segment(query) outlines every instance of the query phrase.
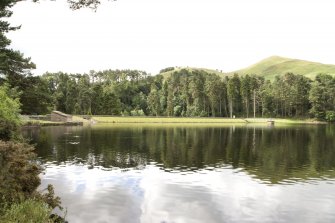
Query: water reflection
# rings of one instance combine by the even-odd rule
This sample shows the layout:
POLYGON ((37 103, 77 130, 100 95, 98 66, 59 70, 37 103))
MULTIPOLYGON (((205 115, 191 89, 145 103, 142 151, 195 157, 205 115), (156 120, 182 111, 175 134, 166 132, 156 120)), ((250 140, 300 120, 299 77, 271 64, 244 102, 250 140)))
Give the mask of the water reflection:
POLYGON ((265 126, 261 127, 179 127, 143 126, 112 125, 114 126, 70 127, 55 127, 36 129, 28 129, 25 133, 37 143, 37 153, 44 162, 51 161, 61 164, 72 164, 85 165, 91 168, 98 167, 109 171, 117 168, 126 169, 143 169, 148 163, 153 162, 166 172, 184 172, 220 168, 228 165, 241 170, 267 183, 288 183, 292 181, 313 178, 333 178, 335 174, 335 133, 334 126, 304 126, 269 128, 265 126))
POLYGON ((43 186, 49 183, 55 185, 56 193, 62 197, 63 204, 68 208, 67 219, 71 222, 244 222, 335 222, 335 216, 335 137, 335 126, 302 126, 269 128, 265 126, 231 127, 218 126, 214 127, 198 126, 168 126, 114 125, 106 126, 98 125, 89 127, 55 127, 25 130, 25 135, 36 143, 38 155, 46 167, 45 173, 42 177, 43 186))

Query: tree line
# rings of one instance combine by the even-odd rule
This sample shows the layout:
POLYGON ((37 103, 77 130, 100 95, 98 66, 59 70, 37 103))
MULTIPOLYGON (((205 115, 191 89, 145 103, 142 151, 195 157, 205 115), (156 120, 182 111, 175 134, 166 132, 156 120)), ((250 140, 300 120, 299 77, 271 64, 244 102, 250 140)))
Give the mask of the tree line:
POLYGON ((304 76, 291 73, 276 77, 272 82, 256 75, 245 75, 241 76, 237 74, 223 77, 200 70, 192 70, 182 69, 165 76, 161 75, 151 76, 144 71, 132 70, 117 70, 91 71, 87 74, 47 73, 41 76, 28 76, 19 81, 12 82, 7 78, 8 85, 18 88, 22 105, 22 114, 42 114, 47 113, 54 109, 70 114, 87 115, 113 115, 136 116, 219 117, 241 117, 245 118, 256 117, 265 117, 300 118, 312 117, 322 120, 335 121, 335 77, 325 74, 318 74, 314 81, 304 76))
MULTIPOLYGON (((93 71, 86 74, 48 73, 41 76, 33 76, 30 71, 36 67, 34 63, 20 52, 10 48, 10 41, 6 35, 9 31, 15 31, 20 27, 13 27, 6 18, 12 15, 11 7, 20 1, 8 0, 0 3, 0 86, 10 89, 8 93, 11 98, 19 98, 21 114, 45 114, 53 110, 59 110, 69 114, 92 115, 130 115, 167 116, 200 117, 287 117, 309 117, 331 121, 335 121, 335 79, 332 75, 320 74, 313 81, 301 75, 289 73, 277 77, 272 82, 256 75, 235 75, 223 77, 200 70, 190 71, 186 69, 176 70, 172 67, 164 68, 161 72, 171 71, 171 76, 156 75, 152 77, 145 72, 136 70, 115 70, 93 71)), ((72 8, 91 7, 96 8, 100 1, 73 0, 69 2, 72 8)))

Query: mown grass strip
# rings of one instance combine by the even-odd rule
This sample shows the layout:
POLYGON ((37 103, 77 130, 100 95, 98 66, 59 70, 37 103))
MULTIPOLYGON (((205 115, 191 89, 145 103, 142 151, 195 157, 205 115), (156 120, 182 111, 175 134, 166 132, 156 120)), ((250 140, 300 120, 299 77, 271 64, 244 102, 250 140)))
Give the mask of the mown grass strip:
POLYGON ((287 124, 322 124, 325 122, 319 122, 312 119, 280 119, 274 118, 276 119, 262 118, 250 118, 246 119, 238 118, 233 119, 227 118, 198 118, 192 117, 194 118, 186 117, 125 117, 103 116, 93 116, 92 118, 95 122, 100 123, 208 123, 219 124, 225 123, 238 124, 259 123, 266 124, 270 120, 274 121, 274 123, 287 124))
POLYGON ((105 117, 93 116, 92 119, 97 122, 100 123, 247 123, 245 120, 241 119, 215 118, 190 118, 180 117, 182 118, 174 117, 105 117))

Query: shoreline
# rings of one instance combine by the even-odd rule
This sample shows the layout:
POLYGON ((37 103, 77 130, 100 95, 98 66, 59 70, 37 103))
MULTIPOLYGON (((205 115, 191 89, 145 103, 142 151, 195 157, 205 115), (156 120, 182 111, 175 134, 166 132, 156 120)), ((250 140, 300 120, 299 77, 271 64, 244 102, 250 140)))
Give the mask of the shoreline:
POLYGON ((328 124, 328 122, 317 121, 312 119, 306 119, 302 120, 298 119, 288 119, 274 118, 270 119, 264 118, 234 118, 236 119, 228 118, 221 118, 203 117, 205 118, 199 117, 135 117, 137 116, 123 117, 105 116, 101 117, 97 116, 92 116, 91 120, 97 123, 102 123, 106 124, 111 123, 143 123, 172 124, 176 123, 187 124, 202 124, 200 123, 209 124, 268 124, 269 121, 273 122, 273 124, 306 124, 313 125, 328 124))
POLYGON ((321 125, 330 124, 327 122, 314 120, 312 119, 297 119, 267 118, 229 118, 207 117, 158 117, 136 116, 123 117, 121 116, 92 116, 90 120, 83 119, 79 116, 73 116, 74 121, 70 122, 55 122, 39 120, 35 120, 23 121, 23 128, 35 127, 56 126, 80 126, 94 124, 157 124, 211 124, 215 125, 222 124, 243 124, 247 125, 260 124, 268 125, 287 124, 293 124, 316 125, 321 125))
POLYGON ((32 120, 30 121, 24 121, 22 125, 22 128, 41 127, 52 126, 83 126, 83 122, 58 122, 44 121, 36 120, 32 120))

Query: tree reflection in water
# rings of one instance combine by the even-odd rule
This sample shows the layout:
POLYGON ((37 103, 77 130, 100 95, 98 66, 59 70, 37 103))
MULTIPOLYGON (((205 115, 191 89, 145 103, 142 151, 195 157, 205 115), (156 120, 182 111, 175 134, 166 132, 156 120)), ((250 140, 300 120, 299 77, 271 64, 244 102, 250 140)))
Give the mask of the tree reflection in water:
POLYGON ((164 170, 181 172, 194 171, 199 171, 203 169, 219 169, 223 167, 231 167, 245 172, 253 177, 270 184, 287 183, 291 181, 301 181, 313 178, 335 178, 335 127, 330 125, 326 126, 276 126, 272 128, 265 126, 191 126, 169 125, 165 126, 155 125, 144 125, 136 124, 131 126, 127 125, 100 125, 85 127, 47 127, 39 129, 24 129, 25 136, 32 139, 37 146, 37 153, 43 162, 55 162, 59 164, 68 164, 85 165, 89 168, 102 168, 106 170, 120 169, 143 169, 149 163, 153 163, 164 170))

